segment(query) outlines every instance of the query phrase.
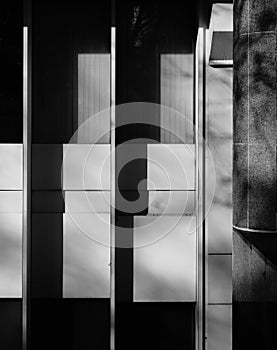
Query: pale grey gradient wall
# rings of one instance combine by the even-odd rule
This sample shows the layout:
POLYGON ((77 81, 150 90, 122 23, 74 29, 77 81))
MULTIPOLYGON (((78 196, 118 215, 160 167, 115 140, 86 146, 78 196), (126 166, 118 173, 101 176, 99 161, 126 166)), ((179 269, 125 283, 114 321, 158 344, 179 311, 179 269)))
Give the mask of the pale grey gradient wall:
POLYGON ((232 350, 232 135, 232 68, 224 68, 216 69, 207 65, 207 129, 208 145, 213 157, 216 177, 216 183, 214 199, 207 218, 208 236, 208 321, 207 327, 208 339, 208 350, 232 350))

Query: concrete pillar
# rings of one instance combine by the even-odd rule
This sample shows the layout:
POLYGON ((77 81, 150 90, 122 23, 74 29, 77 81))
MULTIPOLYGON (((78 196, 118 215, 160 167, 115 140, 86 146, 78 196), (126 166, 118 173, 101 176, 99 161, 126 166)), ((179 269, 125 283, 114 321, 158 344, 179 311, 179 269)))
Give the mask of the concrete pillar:
POLYGON ((234 349, 257 348, 270 349, 275 342, 275 336, 277 329, 277 273, 276 264, 277 258, 276 209, 276 144, 277 130, 276 126, 277 110, 276 88, 277 78, 277 0, 234 0, 234 138, 233 171, 233 223, 235 227, 233 233, 233 252, 234 256, 233 269, 233 331, 234 349))

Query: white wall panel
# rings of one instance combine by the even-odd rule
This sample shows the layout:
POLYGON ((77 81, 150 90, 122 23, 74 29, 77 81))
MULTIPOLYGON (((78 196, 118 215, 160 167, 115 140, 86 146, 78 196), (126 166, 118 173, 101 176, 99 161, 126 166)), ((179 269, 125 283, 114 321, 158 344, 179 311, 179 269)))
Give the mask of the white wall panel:
POLYGON ((100 215, 80 214, 72 217, 68 214, 64 214, 64 233, 63 276, 63 296, 67 298, 108 298, 110 295, 110 250, 108 246, 101 244, 101 240, 107 244, 109 243, 109 237, 110 233, 109 224, 109 215, 105 214, 100 215))
POLYGON ((0 213, 22 213, 22 191, 0 191, 0 213))
POLYGON ((148 188, 150 190, 193 190, 195 189, 195 146, 187 144, 176 144, 172 145, 162 144, 156 144, 154 145, 148 145, 148 188))
POLYGON ((0 144, 0 190, 22 190, 23 188, 23 144, 0 144))
POLYGON ((196 233, 191 231, 193 225, 195 229, 195 218, 185 217, 180 217, 178 221, 173 216, 161 216, 157 218, 149 217, 140 217, 136 216, 134 222, 134 243, 136 248, 134 250, 134 301, 185 301, 190 302, 196 300, 196 233), (144 247, 138 247, 142 240, 153 237, 156 233, 157 240, 144 247))
POLYGON ((148 213, 151 214, 179 214, 177 215, 184 214, 190 214, 195 212, 195 191, 149 191, 149 198, 148 213))
POLYGON ((106 191, 105 192, 95 191, 65 191, 65 211, 72 213, 110 213, 110 192, 106 191))
POLYGON ((110 186, 110 145, 82 145, 70 144, 68 145, 64 145, 63 152, 63 189, 66 190, 109 190, 110 186))

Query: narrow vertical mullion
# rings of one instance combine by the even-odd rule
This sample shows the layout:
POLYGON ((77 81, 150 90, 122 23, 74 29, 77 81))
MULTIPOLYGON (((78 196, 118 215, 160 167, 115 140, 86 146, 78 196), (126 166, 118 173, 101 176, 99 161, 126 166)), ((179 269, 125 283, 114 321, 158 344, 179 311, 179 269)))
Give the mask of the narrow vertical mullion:
POLYGON ((23 350, 27 350, 28 344, 29 325, 30 305, 30 259, 31 253, 30 249, 31 223, 31 60, 30 62, 31 57, 30 34, 28 27, 24 25, 23 30, 23 210, 22 221, 23 219, 22 242, 22 332, 23 350))
POLYGON ((195 133, 196 155, 196 186, 197 214, 196 218, 197 222, 197 268, 197 287, 196 330, 196 349, 203 350, 206 348, 206 260, 205 213, 205 130, 205 109, 206 97, 205 80, 206 58, 205 29, 200 27, 198 34, 198 40, 196 47, 196 57, 195 62, 196 66, 195 73, 195 133))
POLYGON ((110 63, 111 67, 110 72, 111 97, 110 136, 111 143, 110 150, 110 202, 111 200, 110 209, 110 288, 111 310, 111 322, 110 327, 111 331, 110 336, 110 349, 114 350, 115 346, 115 99, 116 93, 115 95, 116 63, 116 28, 111 26, 111 58, 110 63))

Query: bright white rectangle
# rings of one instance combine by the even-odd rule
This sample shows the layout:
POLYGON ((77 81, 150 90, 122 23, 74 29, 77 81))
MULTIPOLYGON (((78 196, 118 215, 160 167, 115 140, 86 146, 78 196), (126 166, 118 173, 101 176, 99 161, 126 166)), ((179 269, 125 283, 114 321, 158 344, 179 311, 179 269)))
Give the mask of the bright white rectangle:
POLYGON ((110 189, 110 145, 106 144, 105 145, 99 144, 71 144, 63 146, 63 190, 77 190, 81 191, 90 190, 97 190, 104 191, 110 189))
POLYGON ((0 190, 22 190, 23 188, 23 144, 0 144, 0 190))
POLYGON ((22 214, 0 214, 0 298, 18 298, 22 297, 22 214))
POLYGON ((66 298, 110 298, 110 250, 109 246, 110 234, 109 221, 110 219, 108 214, 95 215, 89 214, 78 214, 72 215, 68 214, 64 214, 64 233, 63 276, 63 296, 66 298))
POLYGON ((0 191, 0 213, 22 213, 22 191, 0 191))
POLYGON ((65 191, 65 212, 74 213, 89 213, 93 214, 100 213, 110 213, 110 192, 108 191, 65 191))
POLYGON ((191 144, 156 144, 152 145, 148 145, 148 156, 147 154, 148 161, 147 165, 148 175, 148 190, 169 190, 173 191, 184 190, 195 190, 195 145, 191 144))
POLYGON ((192 302, 196 301, 196 246, 195 217, 184 217, 163 216, 155 217, 141 217, 137 216, 134 220, 134 301, 153 301, 157 302, 164 301, 183 301, 192 302), (140 246, 148 243, 148 245, 140 246))
POLYGON ((208 350, 232 350, 232 305, 208 305, 208 325, 207 329, 208 335, 207 337, 208 341, 208 350))
POLYGON ((148 213, 151 214, 179 214, 177 215, 184 214, 190 214, 195 212, 195 191, 149 191, 149 198, 148 213))

